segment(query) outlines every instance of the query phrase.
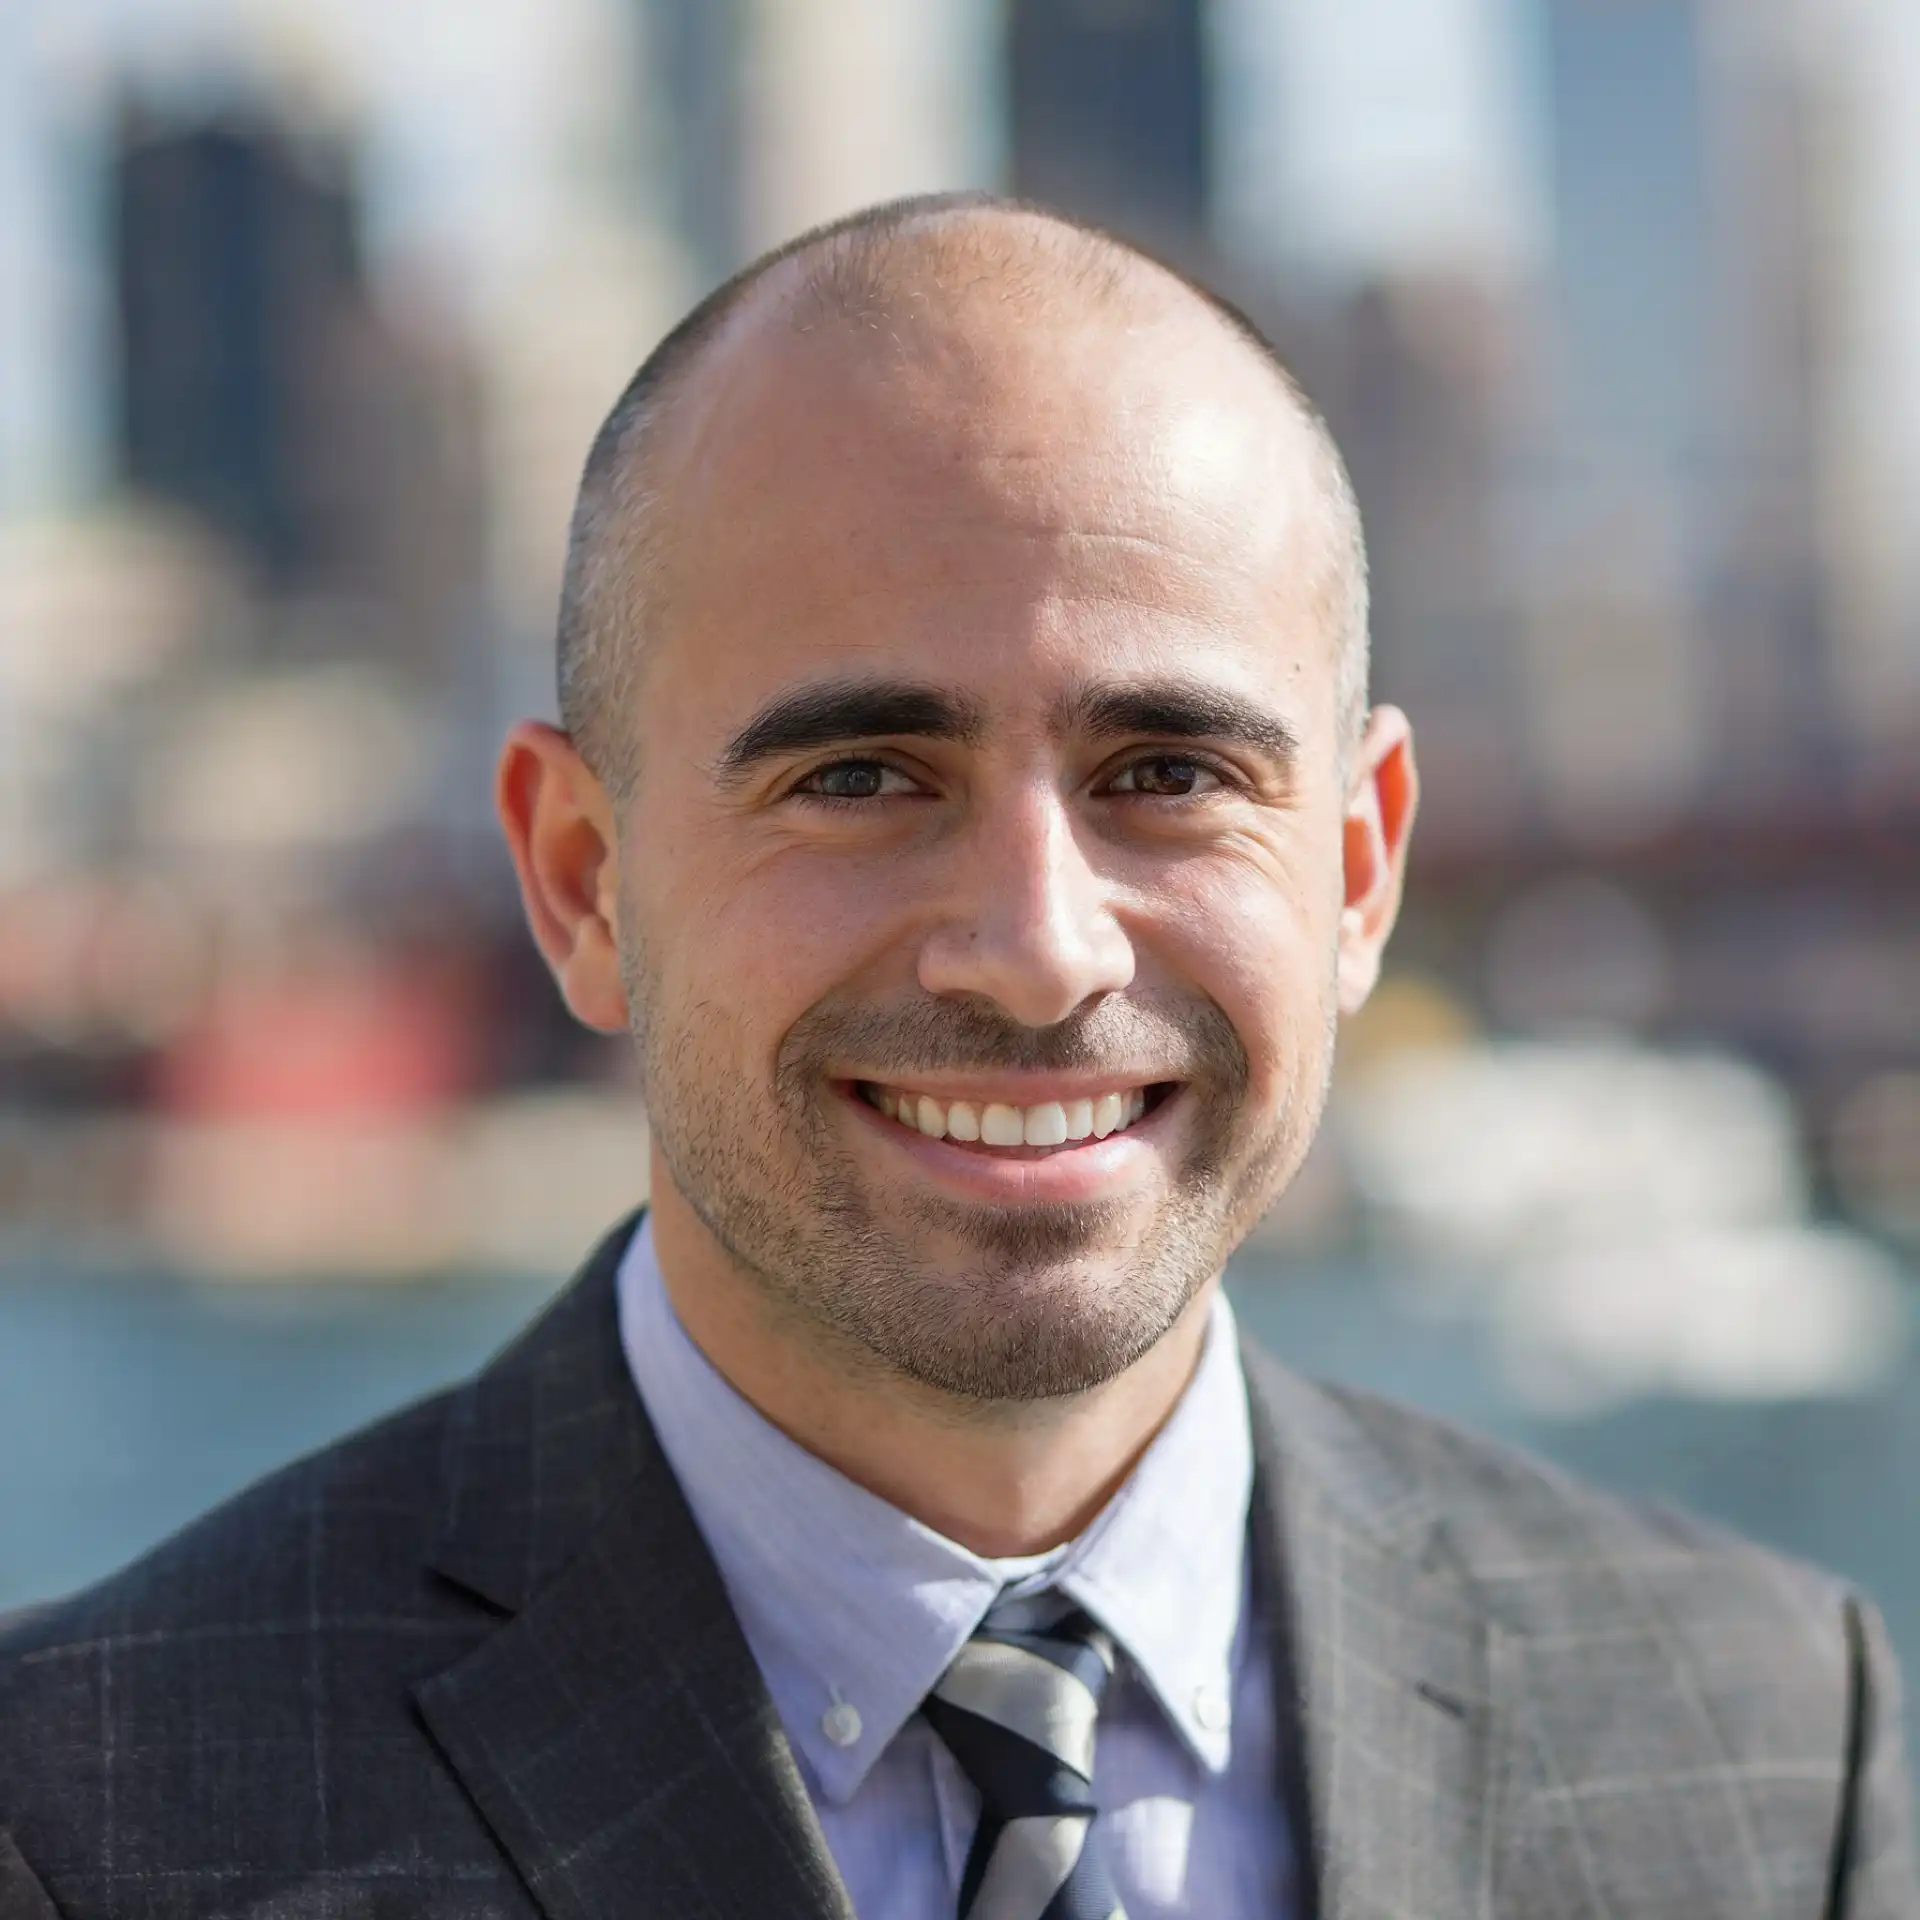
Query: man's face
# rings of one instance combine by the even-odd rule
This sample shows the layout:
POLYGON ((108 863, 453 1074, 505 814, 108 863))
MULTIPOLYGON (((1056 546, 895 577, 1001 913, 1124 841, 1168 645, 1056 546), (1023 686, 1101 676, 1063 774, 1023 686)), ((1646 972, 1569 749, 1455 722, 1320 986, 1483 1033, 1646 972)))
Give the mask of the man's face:
POLYGON ((1292 409, 1241 349, 1185 317, 993 340, 930 337, 888 362, 840 329, 738 347, 686 397, 665 460, 673 554, 635 726, 635 777, 619 816, 622 966, 663 1175, 738 1269, 845 1355, 970 1398, 1019 1401, 1081 1390, 1118 1373, 1164 1334, 1295 1170, 1316 1126, 1330 1066, 1344 812, 1323 524, 1292 409))

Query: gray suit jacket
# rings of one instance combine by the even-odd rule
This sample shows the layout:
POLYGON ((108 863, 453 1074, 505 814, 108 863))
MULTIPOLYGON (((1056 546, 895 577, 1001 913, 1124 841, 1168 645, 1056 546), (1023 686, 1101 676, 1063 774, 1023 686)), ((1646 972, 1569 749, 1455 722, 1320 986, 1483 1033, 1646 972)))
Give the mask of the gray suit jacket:
MULTIPOLYGON (((534 1328, 477 1378, 270 1478, 101 1586, 0 1632, 0 1916, 7 1920, 196 1916, 546 1916, 546 1920, 848 1920, 848 1908, 782 1732, 708 1556, 631 1386, 615 1330, 613 1281, 623 1229, 534 1328)), ((1874 1615, 1828 1579, 1673 1517, 1636 1511, 1479 1440, 1362 1397, 1309 1385, 1250 1352, 1259 1468, 1255 1528, 1293 1772, 1286 1791, 1313 1867, 1306 1906, 1325 1920, 1621 1920, 1919 1916, 1891 1666, 1874 1615)))

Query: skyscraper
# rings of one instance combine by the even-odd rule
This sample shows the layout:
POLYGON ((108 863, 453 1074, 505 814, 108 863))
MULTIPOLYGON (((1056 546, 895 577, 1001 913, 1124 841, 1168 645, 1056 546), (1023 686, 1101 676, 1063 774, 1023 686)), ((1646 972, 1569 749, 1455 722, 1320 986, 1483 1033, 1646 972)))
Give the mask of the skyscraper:
POLYGON ((138 495, 184 511, 225 539, 271 601, 328 610, 321 621, 267 621, 262 631, 272 644, 295 652, 352 650, 407 661, 433 678, 457 672, 481 566, 472 380, 458 337, 450 331, 417 337, 394 326, 374 303, 361 262, 358 204, 343 155, 305 148, 266 116, 171 126, 124 121, 114 157, 113 267, 117 295, 120 476, 138 495))
POLYGON ((1531 651, 1537 767, 1568 817, 1614 815, 1617 827, 1651 827, 1680 813, 1767 810, 1818 778, 1826 748, 1806 417, 1812 348, 1803 326, 1811 246, 1791 65, 1771 52, 1769 0, 1723 9, 1699 0, 1547 0, 1544 14, 1553 250, 1547 306, 1552 420, 1535 539, 1543 576, 1531 651))
POLYGON ((1920 193, 1920 11, 1907 0, 1856 0, 1832 16, 1823 12, 1807 51, 1822 110, 1815 124, 1815 194, 1825 214, 1818 319, 1823 345, 1816 402, 1823 498, 1822 522, 1833 641, 1829 664, 1853 773, 1864 795, 1920 799, 1920 544, 1913 536, 1920 519, 1920 193))
POLYGON ((1207 144, 1208 111, 1201 0, 1014 0, 1007 20, 1008 107, 1012 185, 1018 193, 1048 202, 1176 252, 1188 251, 1205 229, 1208 193, 1207 144))
POLYGON ((1561 409, 1568 442, 1607 484, 1650 482, 1683 493, 1707 452, 1713 391, 1712 282, 1715 242, 1699 0, 1548 0, 1546 37, 1554 248, 1553 311, 1561 409))
POLYGON ((660 118, 667 203, 676 231, 701 283, 718 283, 744 262, 748 252, 745 172, 748 137, 744 64, 749 24, 746 0, 645 0, 645 50, 650 66, 652 105, 660 118))
POLYGON ((742 50, 747 83, 746 252, 753 253, 872 202, 932 191, 988 185, 1000 178, 1002 8, 975 0, 742 0, 747 29, 742 50))
POLYGON ((182 129, 144 127, 132 118, 124 125, 114 167, 114 249, 120 320, 120 451, 124 478, 143 492, 191 510, 224 532, 275 585, 294 584, 326 567, 325 541, 315 513, 331 409, 316 391, 333 365, 331 332, 363 300, 353 199, 343 178, 297 158, 289 142, 272 128, 240 119, 182 129))

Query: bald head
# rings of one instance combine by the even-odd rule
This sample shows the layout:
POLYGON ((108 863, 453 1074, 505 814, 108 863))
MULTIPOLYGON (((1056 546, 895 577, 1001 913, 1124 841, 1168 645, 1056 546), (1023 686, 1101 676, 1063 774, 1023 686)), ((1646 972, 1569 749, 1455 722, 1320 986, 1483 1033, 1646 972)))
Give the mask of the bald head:
MULTIPOLYGON (((972 1404, 1024 1450, 1104 1385, 1190 1378, 1209 1293, 1229 1253, 1299 1166, 1326 1095, 1337 1016, 1365 1002, 1394 916, 1416 789, 1406 717, 1381 706, 1358 728, 1366 604, 1358 519, 1333 445, 1257 335, 1221 303, 1114 240, 1021 207, 941 201, 880 210, 798 243, 715 295, 656 350, 595 443, 576 519, 561 639, 567 737, 531 721, 509 735, 495 791, 534 930, 579 1018, 634 1033, 651 1128, 654 1227, 687 1330, 735 1380, 790 1381, 806 1408, 972 1404)), ((943 1456, 960 1425, 944 1410, 928 1426, 943 1456)))
POLYGON ((1285 569, 1331 649, 1342 747, 1357 737, 1366 702, 1368 588, 1360 517, 1338 449, 1268 342, 1234 307, 1111 236, 1049 213, 981 196, 936 196, 872 209, 806 235, 751 265, 695 308, 650 354, 603 424, 588 458, 571 530, 557 641, 562 720, 602 779, 625 785, 642 662, 697 586, 690 573, 757 483, 807 490, 822 460, 950 470, 1003 516, 1072 517, 1072 503, 1043 500, 1056 454, 1098 458, 1110 494, 1129 476, 1181 490, 1196 526, 1236 532, 1220 563, 1285 569), (1296 511, 1268 512, 1275 498, 1294 500, 1296 511))

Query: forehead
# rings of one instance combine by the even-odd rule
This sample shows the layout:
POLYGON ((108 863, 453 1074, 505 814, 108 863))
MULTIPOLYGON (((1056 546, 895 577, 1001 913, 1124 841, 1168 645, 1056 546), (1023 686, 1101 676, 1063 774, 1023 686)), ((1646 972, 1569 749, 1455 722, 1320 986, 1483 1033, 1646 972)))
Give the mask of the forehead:
POLYGON ((1330 680, 1327 517, 1301 412, 1271 369, 1216 319, 1163 300, 1119 312, 1056 313, 1037 323, 904 301, 880 328, 834 320, 804 329, 775 314, 737 331, 700 364, 664 422, 653 486, 665 509, 650 673, 736 685, 743 698, 809 672, 902 671, 1007 683, 1044 701, 1093 672, 1162 669, 1207 653, 1234 679, 1330 680))

